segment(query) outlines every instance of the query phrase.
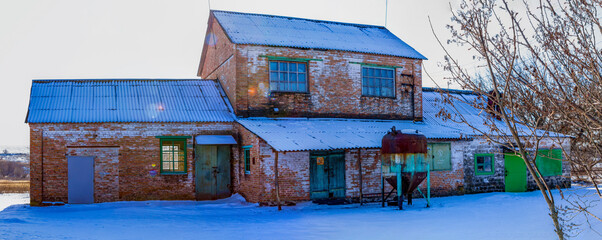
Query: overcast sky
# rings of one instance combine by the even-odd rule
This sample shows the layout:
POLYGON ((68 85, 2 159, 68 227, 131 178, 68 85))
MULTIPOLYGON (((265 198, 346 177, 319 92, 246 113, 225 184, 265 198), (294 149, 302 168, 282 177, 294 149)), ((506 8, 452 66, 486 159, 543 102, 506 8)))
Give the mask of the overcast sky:
MULTIPOLYGON (((0 0, 0 146, 29 145, 29 127, 24 123, 32 79, 96 78, 195 78, 206 30, 209 7, 207 0, 85 0, 0 0)), ((441 86, 447 87, 445 73, 440 66, 444 54, 434 38, 428 22, 428 16, 432 19, 435 30, 443 39, 447 39, 449 35, 445 27, 451 17, 450 2, 445 0, 388 0, 387 26, 389 30, 428 58, 424 63, 424 67, 441 86)), ((375 25, 385 25, 385 0, 306 0, 300 1, 278 0, 211 0, 211 9, 269 14, 375 25)), ((424 73, 423 86, 435 86, 424 73)), ((451 0, 451 6, 456 8, 457 0, 451 0)), ((471 66, 473 62, 465 61, 465 66, 471 66)))

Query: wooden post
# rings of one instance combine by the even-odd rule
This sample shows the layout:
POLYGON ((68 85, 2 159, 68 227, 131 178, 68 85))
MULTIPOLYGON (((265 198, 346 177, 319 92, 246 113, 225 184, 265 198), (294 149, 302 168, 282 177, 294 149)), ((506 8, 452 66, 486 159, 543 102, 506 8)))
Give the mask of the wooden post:
POLYGON ((278 168, 278 161, 279 153, 280 152, 276 151, 275 160, 275 179, 276 195, 278 210, 279 211, 281 211, 282 210, 280 198, 279 189, 278 168))
POLYGON ((360 205, 363 205, 363 177, 361 161, 361 150, 363 149, 358 149, 358 160, 359 178, 359 197, 360 205))
POLYGON ((380 160, 381 166, 380 170, 381 180, 381 191, 382 207, 385 207, 385 188, 384 183, 383 168, 382 164, 383 159, 381 157, 379 153, 378 157, 380 160))

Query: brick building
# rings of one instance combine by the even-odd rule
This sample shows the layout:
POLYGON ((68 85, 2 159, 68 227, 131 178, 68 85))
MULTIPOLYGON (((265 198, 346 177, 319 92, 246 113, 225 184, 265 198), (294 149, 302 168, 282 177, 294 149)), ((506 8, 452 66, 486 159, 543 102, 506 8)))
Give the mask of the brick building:
MULTIPOLYGON (((428 138, 432 175, 432 189, 435 195, 445 195, 497 191, 522 191, 535 188, 527 174, 505 177, 505 162, 514 160, 504 155, 505 149, 489 144, 475 132, 460 125, 444 121, 436 116, 441 107, 440 94, 422 86, 421 64, 426 58, 383 27, 265 15, 219 11, 211 11, 198 74, 203 79, 183 80, 156 79, 34 80, 27 119, 31 130, 31 204, 37 205, 47 202, 99 202, 124 200, 177 199, 216 199, 240 192, 250 202, 275 201, 277 185, 281 200, 298 201, 337 198, 355 199, 381 192, 380 140, 391 127, 421 132, 428 138)), ((554 185, 569 185, 567 163, 553 163, 546 178, 554 185)), ((474 93, 450 90, 452 94, 468 98, 474 97, 474 93)), ((555 144, 548 140, 543 147, 557 155, 555 144)), ((467 113, 482 119, 477 110, 466 105, 467 113)))

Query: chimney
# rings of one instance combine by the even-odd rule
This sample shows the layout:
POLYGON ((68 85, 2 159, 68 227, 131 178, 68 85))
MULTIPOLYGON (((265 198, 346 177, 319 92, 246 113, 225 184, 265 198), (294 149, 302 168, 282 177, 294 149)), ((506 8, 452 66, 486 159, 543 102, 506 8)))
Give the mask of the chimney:
POLYGON ((500 106, 499 105, 495 100, 496 98, 501 100, 502 96, 502 93, 499 93, 499 97, 494 90, 488 92, 487 105, 487 112, 493 117, 498 120, 501 120, 500 106))

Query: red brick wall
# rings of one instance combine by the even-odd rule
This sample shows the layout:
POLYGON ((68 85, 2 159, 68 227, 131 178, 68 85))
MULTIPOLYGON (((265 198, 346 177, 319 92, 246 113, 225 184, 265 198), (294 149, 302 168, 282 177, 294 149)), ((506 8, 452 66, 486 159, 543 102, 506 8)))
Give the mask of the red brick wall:
POLYGON ((237 45, 236 57, 237 63, 237 99, 234 105, 238 115, 247 116, 280 116, 333 117, 384 118, 399 119, 422 118, 422 93, 421 60, 378 55, 329 50, 328 51, 275 47, 244 45, 237 45), (322 59, 322 61, 308 61, 308 79, 309 93, 276 93, 270 95, 268 59, 259 55, 279 56, 294 58, 307 58, 322 59), (361 65, 352 62, 357 62, 396 66, 401 66, 396 71, 396 98, 363 97, 361 93, 361 65), (411 88, 401 83, 414 84, 415 96, 412 100, 411 88), (279 108, 278 112, 272 111, 274 107, 279 108))
POLYGON ((158 175, 152 178, 148 172, 153 169, 152 164, 156 165, 155 169, 159 170, 160 162, 160 141, 154 136, 193 136, 203 134, 234 134, 234 128, 233 123, 91 123, 87 124, 30 124, 31 176, 31 186, 30 195, 32 205, 39 205, 42 201, 63 202, 68 202, 67 175, 67 155, 89 155, 96 154, 96 174, 105 176, 95 176, 95 191, 96 201, 172 199, 194 199, 194 176, 193 139, 187 139, 187 174, 179 175, 158 175))
MULTIPOLYGON (((464 194, 464 152, 468 142, 464 141, 451 141, 451 170, 433 171, 430 172, 431 176, 431 196, 443 196, 464 194)), ((427 183, 426 179, 419 187, 425 195, 427 192, 427 183)), ((416 191, 415 196, 420 195, 416 191)))
POLYGON ((233 175, 234 191, 240 193, 247 201, 254 202, 260 201, 266 198, 265 188, 264 184, 271 179, 266 179, 267 176, 263 173, 264 163, 262 154, 260 150, 261 148, 265 148, 267 145, 264 141, 240 125, 237 126, 239 137, 239 146, 234 153, 237 158, 233 165, 233 175), (250 173, 245 173, 244 166, 243 151, 242 146, 252 146, 250 149, 251 158, 250 173))
MULTIPOLYGON (((95 202, 104 202, 119 201, 119 147, 100 147, 96 148, 84 147, 68 147, 66 156, 94 156, 94 198, 95 202)), ((59 192, 65 189, 57 189, 59 192)))
POLYGON ((202 61, 197 75, 204 79, 219 79, 221 84, 233 106, 237 100, 236 87, 236 71, 235 67, 236 61, 236 47, 231 42, 219 24, 211 14, 208 24, 208 27, 205 42, 203 46, 202 61))
POLYGON ((331 50, 320 50, 233 44, 213 16, 210 16, 207 33, 198 74, 201 78, 212 79, 218 78, 225 90, 237 114, 244 117, 253 116, 354 117, 361 118, 422 119, 422 89, 421 60, 398 57, 331 50), (322 61, 308 61, 308 93, 274 93, 270 95, 268 70, 268 59, 259 55, 278 56, 296 58, 322 59, 322 61), (393 98, 361 97, 361 65, 352 62, 358 62, 402 67, 396 69, 396 96, 393 98), (278 108, 279 112, 273 112, 274 108, 278 108), (414 84, 412 87, 401 84, 414 84))

